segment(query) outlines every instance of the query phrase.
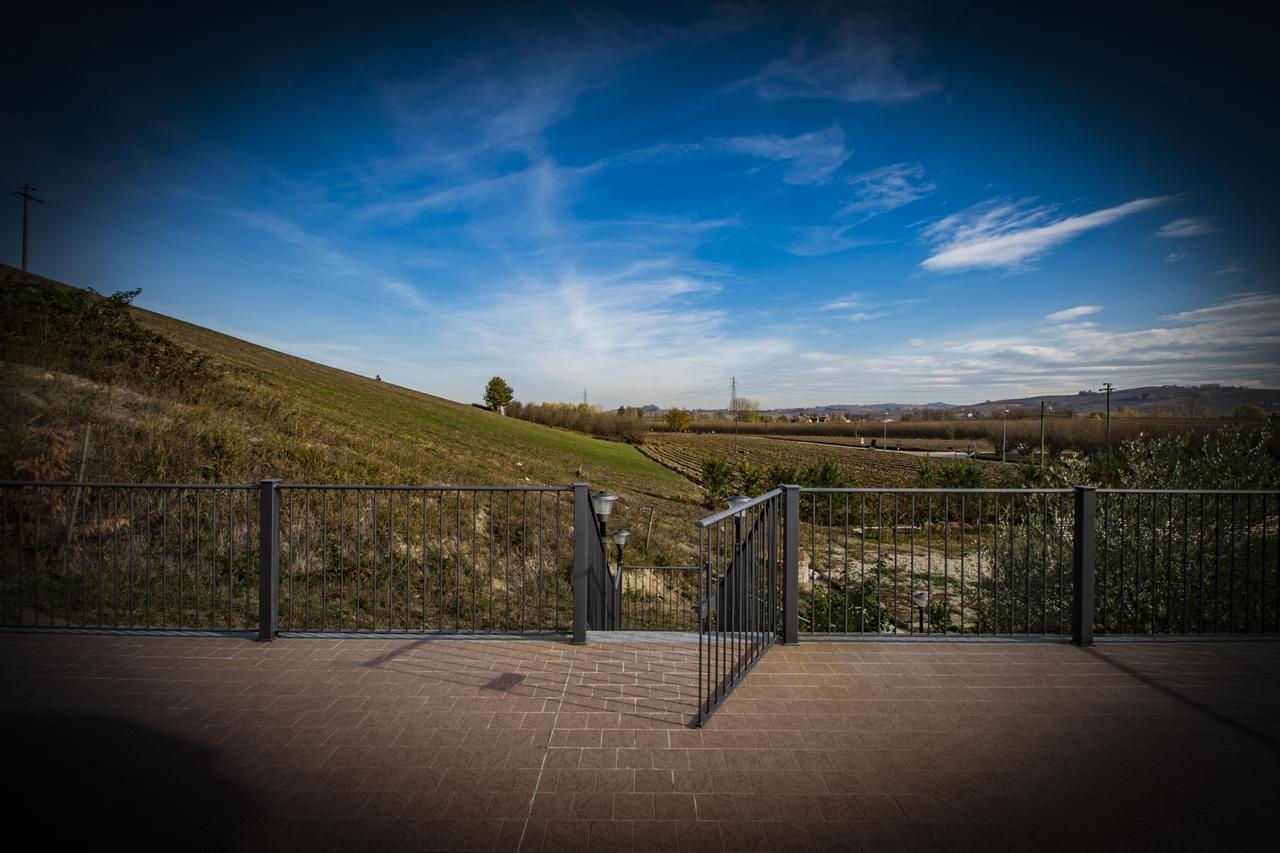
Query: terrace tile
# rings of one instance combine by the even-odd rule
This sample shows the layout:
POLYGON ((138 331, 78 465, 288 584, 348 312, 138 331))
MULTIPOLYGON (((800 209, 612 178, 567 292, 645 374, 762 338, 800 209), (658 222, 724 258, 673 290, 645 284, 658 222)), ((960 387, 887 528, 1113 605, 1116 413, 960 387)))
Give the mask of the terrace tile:
POLYGON ((697 646, 626 641, 576 647, 557 641, 290 639, 266 645, 233 638, 0 633, 0 713, 23 784, 6 799, 16 813, 38 813, 46 790, 78 820, 51 822, 48 841, 66 848, 138 825, 140 802, 157 832, 179 832, 220 849, 481 850, 673 850, 1264 849, 1280 770, 1280 642, 1103 643, 1086 650, 1058 644, 966 643, 809 643, 774 647, 701 730, 691 726, 696 693, 697 646))

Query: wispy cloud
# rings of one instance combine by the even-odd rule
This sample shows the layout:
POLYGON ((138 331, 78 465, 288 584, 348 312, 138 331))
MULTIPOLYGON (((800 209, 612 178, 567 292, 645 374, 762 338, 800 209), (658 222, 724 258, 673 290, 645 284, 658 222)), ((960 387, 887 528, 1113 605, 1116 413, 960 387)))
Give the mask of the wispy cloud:
POLYGON ((773 101, 790 98, 827 98, 853 103, 897 103, 913 100, 941 88, 936 80, 917 75, 914 69, 918 48, 912 36, 881 17, 865 13, 846 17, 824 34, 799 42, 788 56, 771 61, 760 73, 744 82, 764 100, 773 101))
POLYGON ((1071 321, 1079 318, 1085 316, 1098 313, 1103 310, 1103 306, 1093 305, 1082 305, 1055 312, 1045 315, 1044 320, 1050 323, 1061 323, 1071 321))
POLYGON ((1180 252, 1173 252, 1166 255, 1165 260, 1164 258, 1165 263, 1175 263, 1179 262, 1187 257, 1186 253, 1180 252))
POLYGON ((792 184, 820 184, 828 182, 837 170, 846 162, 853 152, 845 146, 845 133, 838 124, 825 129, 790 137, 774 135, 762 135, 716 139, 711 141, 711 146, 718 149, 785 163, 783 181, 792 184))
POLYGON ((827 311, 844 310, 861 307, 866 304, 866 298, 864 294, 859 292, 852 292, 822 305, 819 309, 821 311, 827 311))
POLYGON ((855 198, 838 212, 837 216, 863 215, 864 220, 893 210, 927 197, 935 191, 936 186, 926 179, 923 167, 919 164, 896 163, 865 172, 849 179, 848 184, 854 188, 855 198))
POLYGON ((681 275, 675 262, 670 270, 644 265, 586 274, 570 270, 553 277, 532 279, 485 294, 485 304, 462 314, 468 329, 489 330, 466 334, 466 381, 482 388, 483 377, 500 368, 524 400, 573 399, 584 385, 616 398, 670 401, 681 383, 672 377, 704 376, 734 367, 747 370, 790 355, 795 349, 790 340, 766 333, 735 333, 730 330, 731 314, 708 303, 723 287, 717 280, 681 275), (536 343, 513 352, 513 339, 536 343), (696 342, 696 346, 681 346, 679 342, 696 342))
POLYGON ((1050 250, 1089 231, 1107 226, 1127 217, 1169 203, 1170 196, 1140 199, 1086 214, 1054 219, 1054 208, 1000 199, 991 200, 939 220, 922 230, 923 238, 935 244, 934 252, 920 265, 930 271, 949 272, 970 269, 1023 269, 1050 250))
POLYGON ((844 226, 817 226, 800 229, 794 239, 786 245, 786 252, 803 257, 818 256, 840 252, 863 246, 875 245, 883 241, 872 238, 855 236, 851 233, 854 225, 844 226))
POLYGON ((1221 230, 1215 223, 1214 219, 1210 217, 1178 218, 1159 228, 1152 236, 1169 239, 1195 237, 1215 232, 1221 230))
POLYGON ((1229 264, 1215 271, 1213 275, 1226 275, 1245 272, 1244 268, 1235 264, 1229 264))

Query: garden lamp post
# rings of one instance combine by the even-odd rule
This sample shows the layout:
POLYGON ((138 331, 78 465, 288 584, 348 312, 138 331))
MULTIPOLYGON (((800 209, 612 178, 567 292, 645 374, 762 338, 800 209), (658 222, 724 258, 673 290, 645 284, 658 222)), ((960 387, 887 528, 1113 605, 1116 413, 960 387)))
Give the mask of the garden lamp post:
POLYGON ((611 538, 617 549, 617 563, 620 572, 623 564, 623 551, 626 541, 630 534, 629 530, 623 529, 618 529, 611 534, 611 538))
POLYGON ((605 535, 607 520, 618 497, 610 492, 606 491, 599 491, 592 494, 590 499, 593 510, 599 522, 599 534, 602 539, 605 535))
POLYGON ((917 608, 919 615, 919 632, 924 634, 924 612, 928 602, 929 595, 927 591, 919 591, 912 594, 913 603, 917 608))
POLYGON ((1001 458, 1002 463, 1006 461, 1007 433, 1007 416, 1009 411, 1007 408, 1002 410, 1002 435, 1001 458))
POLYGON ((887 425, 889 421, 890 415, 889 410, 886 410, 884 416, 884 432, 883 439, 887 448, 887 425))

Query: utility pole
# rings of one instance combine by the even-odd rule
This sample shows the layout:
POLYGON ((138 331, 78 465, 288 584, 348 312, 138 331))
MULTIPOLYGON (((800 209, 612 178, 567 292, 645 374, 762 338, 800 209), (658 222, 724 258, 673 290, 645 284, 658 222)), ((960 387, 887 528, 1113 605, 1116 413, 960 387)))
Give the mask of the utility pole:
POLYGON ((31 195, 38 190, 27 184, 22 184, 13 195, 23 197, 22 247, 21 268, 24 272, 28 271, 29 219, 29 205, 31 201, 43 204, 43 201, 31 195))
POLYGON ((1107 455, 1109 461, 1111 457, 1110 411, 1110 401, 1111 393, 1114 387, 1111 382, 1105 382, 1102 389, 1106 395, 1106 402, 1105 429, 1106 435, 1107 455))
POLYGON ((1006 462, 1007 434, 1007 416, 1009 411, 1007 408, 1002 410, 1002 434, 1001 457, 1001 463, 1006 462))
POLYGON ((587 408, 588 402, 587 390, 584 386, 583 397, 583 406, 587 408))
POLYGON ((1045 420, 1046 404, 1043 398, 1040 405, 1040 467, 1042 471, 1045 466, 1045 420))

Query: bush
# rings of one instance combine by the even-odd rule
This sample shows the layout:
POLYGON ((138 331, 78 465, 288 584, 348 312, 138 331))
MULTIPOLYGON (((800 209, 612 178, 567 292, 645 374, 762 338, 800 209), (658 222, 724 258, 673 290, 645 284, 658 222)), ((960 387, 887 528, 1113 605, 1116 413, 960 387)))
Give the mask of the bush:
POLYGON ((715 509, 719 502, 727 493, 729 487, 733 481, 735 472, 729 462, 719 457, 710 457, 704 461, 701 473, 702 483, 706 493, 706 504, 709 509, 715 509))

